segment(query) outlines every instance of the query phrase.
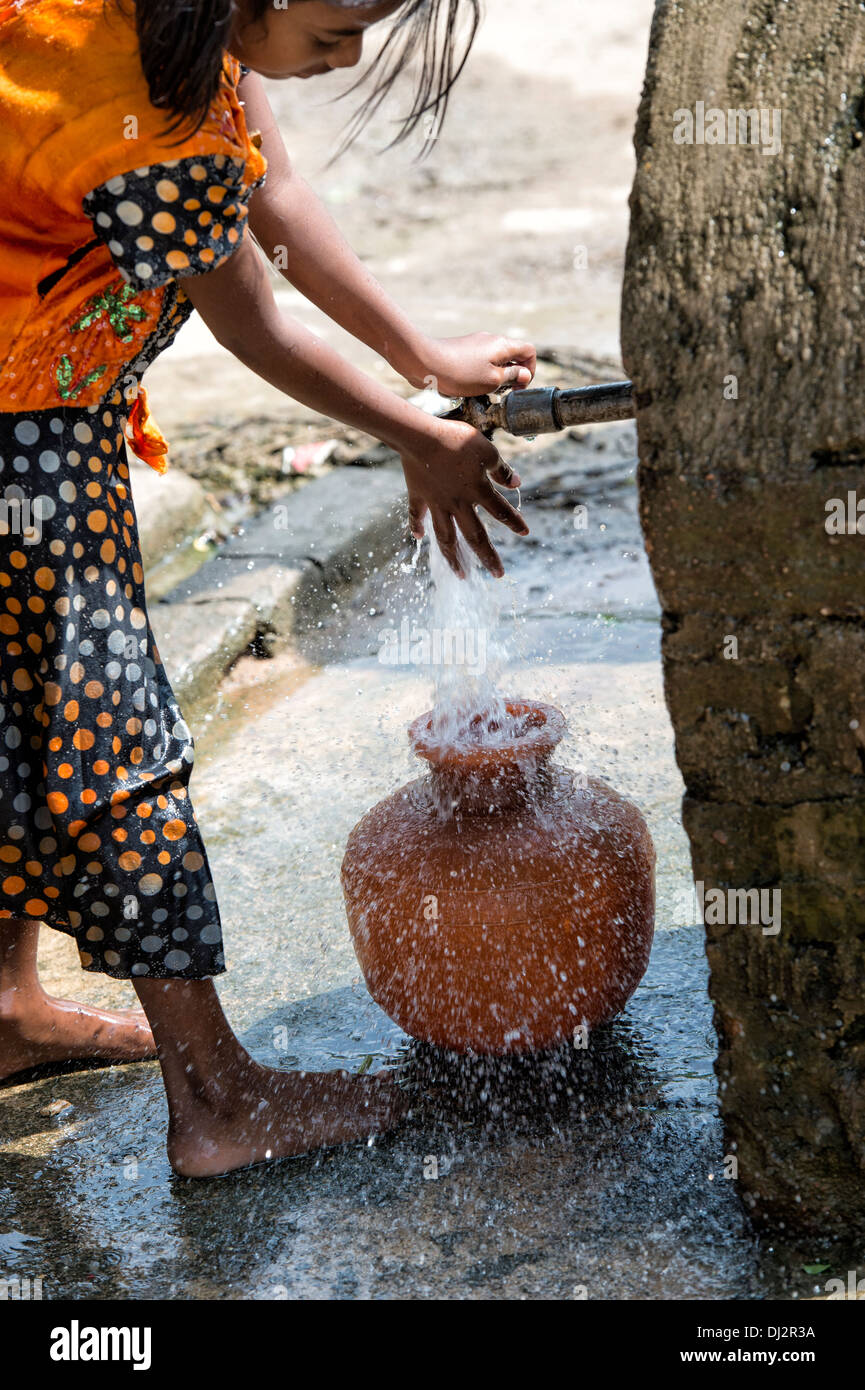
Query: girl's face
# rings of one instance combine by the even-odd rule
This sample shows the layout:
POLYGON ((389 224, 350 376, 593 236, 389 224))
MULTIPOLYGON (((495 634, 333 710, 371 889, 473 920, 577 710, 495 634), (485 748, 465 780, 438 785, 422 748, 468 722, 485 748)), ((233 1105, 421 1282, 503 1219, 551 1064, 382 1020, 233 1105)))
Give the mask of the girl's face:
POLYGON ((272 3, 259 20, 249 20, 247 0, 239 0, 235 25, 229 45, 230 53, 254 71, 268 78, 309 77, 325 74, 334 69, 353 67, 361 60, 364 33, 370 26, 392 15, 399 7, 401 0, 372 0, 368 3, 345 5, 317 0, 288 0, 284 7, 276 8, 272 3))

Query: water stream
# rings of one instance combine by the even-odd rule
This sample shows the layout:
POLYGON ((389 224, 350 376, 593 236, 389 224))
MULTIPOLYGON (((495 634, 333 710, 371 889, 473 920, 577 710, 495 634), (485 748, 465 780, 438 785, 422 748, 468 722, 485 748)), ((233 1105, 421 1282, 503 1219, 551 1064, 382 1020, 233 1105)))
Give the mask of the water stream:
POLYGON ((434 641, 437 636, 443 659, 432 666, 434 694, 431 733, 437 742, 457 747, 469 742, 506 742, 513 732, 504 694, 499 687, 510 657, 509 643, 502 629, 499 585, 485 574, 458 531, 456 554, 465 578, 459 578, 446 562, 434 538, 429 542, 429 566, 431 582, 428 599, 429 625, 434 641), (447 660, 449 653, 464 659, 447 660))

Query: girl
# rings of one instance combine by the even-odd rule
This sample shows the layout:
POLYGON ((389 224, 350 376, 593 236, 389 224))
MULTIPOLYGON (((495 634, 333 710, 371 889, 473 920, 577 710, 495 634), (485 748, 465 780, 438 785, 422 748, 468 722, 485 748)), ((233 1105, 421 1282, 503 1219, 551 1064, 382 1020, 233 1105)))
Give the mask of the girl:
MULTIPOLYGON (((414 51, 423 54, 420 88, 401 135, 442 107, 468 53, 457 59, 455 33, 464 0, 190 0, 140 0, 131 15, 120 0, 0 0, 0 530, 0 1076, 61 1059, 137 1060, 158 1054, 169 1103, 169 1161, 184 1176, 207 1175, 384 1130, 399 1117, 400 1096, 390 1079, 276 1072, 260 1066, 240 1047, 221 1010, 212 977, 224 971, 220 919, 206 853, 187 792, 194 750, 151 633, 124 443, 163 472, 167 445, 149 414, 140 377, 195 307, 220 342, 259 375, 309 407, 375 435, 398 451, 405 471, 412 535, 422 537, 427 514, 439 544, 458 574, 456 528, 493 575, 503 570, 475 508, 479 506, 522 535, 528 528, 492 483, 520 485, 489 442, 468 425, 433 419, 374 382, 277 310, 255 241, 301 292, 387 360, 416 387, 433 375, 444 394, 473 394, 533 379, 533 348, 483 334, 437 341, 414 328, 357 260, 286 154, 260 78, 316 77, 358 63, 367 29, 391 22, 365 111, 374 110, 414 51), (36 978, 36 945, 40 921, 74 936, 84 969, 132 981, 145 1014, 114 1014, 48 998, 36 978)), ((474 36, 478 0, 465 0, 474 36)))

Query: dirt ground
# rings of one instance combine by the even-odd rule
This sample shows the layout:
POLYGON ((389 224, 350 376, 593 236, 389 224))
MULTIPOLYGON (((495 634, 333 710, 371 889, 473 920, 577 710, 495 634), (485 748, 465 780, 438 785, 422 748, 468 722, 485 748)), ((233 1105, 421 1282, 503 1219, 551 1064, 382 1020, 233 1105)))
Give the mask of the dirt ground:
MULTIPOLYGON (((408 92, 382 112, 350 151, 327 167, 356 98, 332 99, 351 79, 341 73, 310 82, 268 82, 269 94, 295 166, 320 193, 349 240, 386 288, 423 329, 443 336, 476 330, 505 331, 544 345, 565 345, 616 361, 619 354, 619 301, 633 168, 632 132, 644 71, 653 0, 537 0, 530 8, 518 0, 487 0, 485 20, 430 157, 417 164, 418 140, 382 154, 408 92)), ((148 373, 147 384, 155 417, 169 436, 181 439, 193 422, 286 412, 286 420, 298 418, 289 400, 230 357, 196 316, 148 373)), ((387 382, 400 384, 387 365, 310 306, 274 271, 273 286, 282 307, 387 382)))

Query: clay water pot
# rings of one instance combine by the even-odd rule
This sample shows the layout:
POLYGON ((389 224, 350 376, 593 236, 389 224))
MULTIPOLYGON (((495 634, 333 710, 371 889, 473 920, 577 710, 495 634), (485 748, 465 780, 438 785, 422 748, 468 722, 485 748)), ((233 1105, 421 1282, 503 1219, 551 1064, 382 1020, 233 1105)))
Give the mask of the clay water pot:
POLYGON ((562 712, 544 704, 507 702, 516 733, 506 742, 451 745, 435 739, 429 712, 409 726, 413 750, 429 764, 430 774, 407 784, 367 813, 350 834, 342 866, 342 885, 354 947, 372 998, 411 1036, 448 1049, 499 1054, 545 1049, 573 1038, 582 1023, 590 1029, 621 1011, 646 971, 653 937, 655 852, 646 823, 636 807, 597 779, 580 779, 550 760, 567 727, 562 712))

